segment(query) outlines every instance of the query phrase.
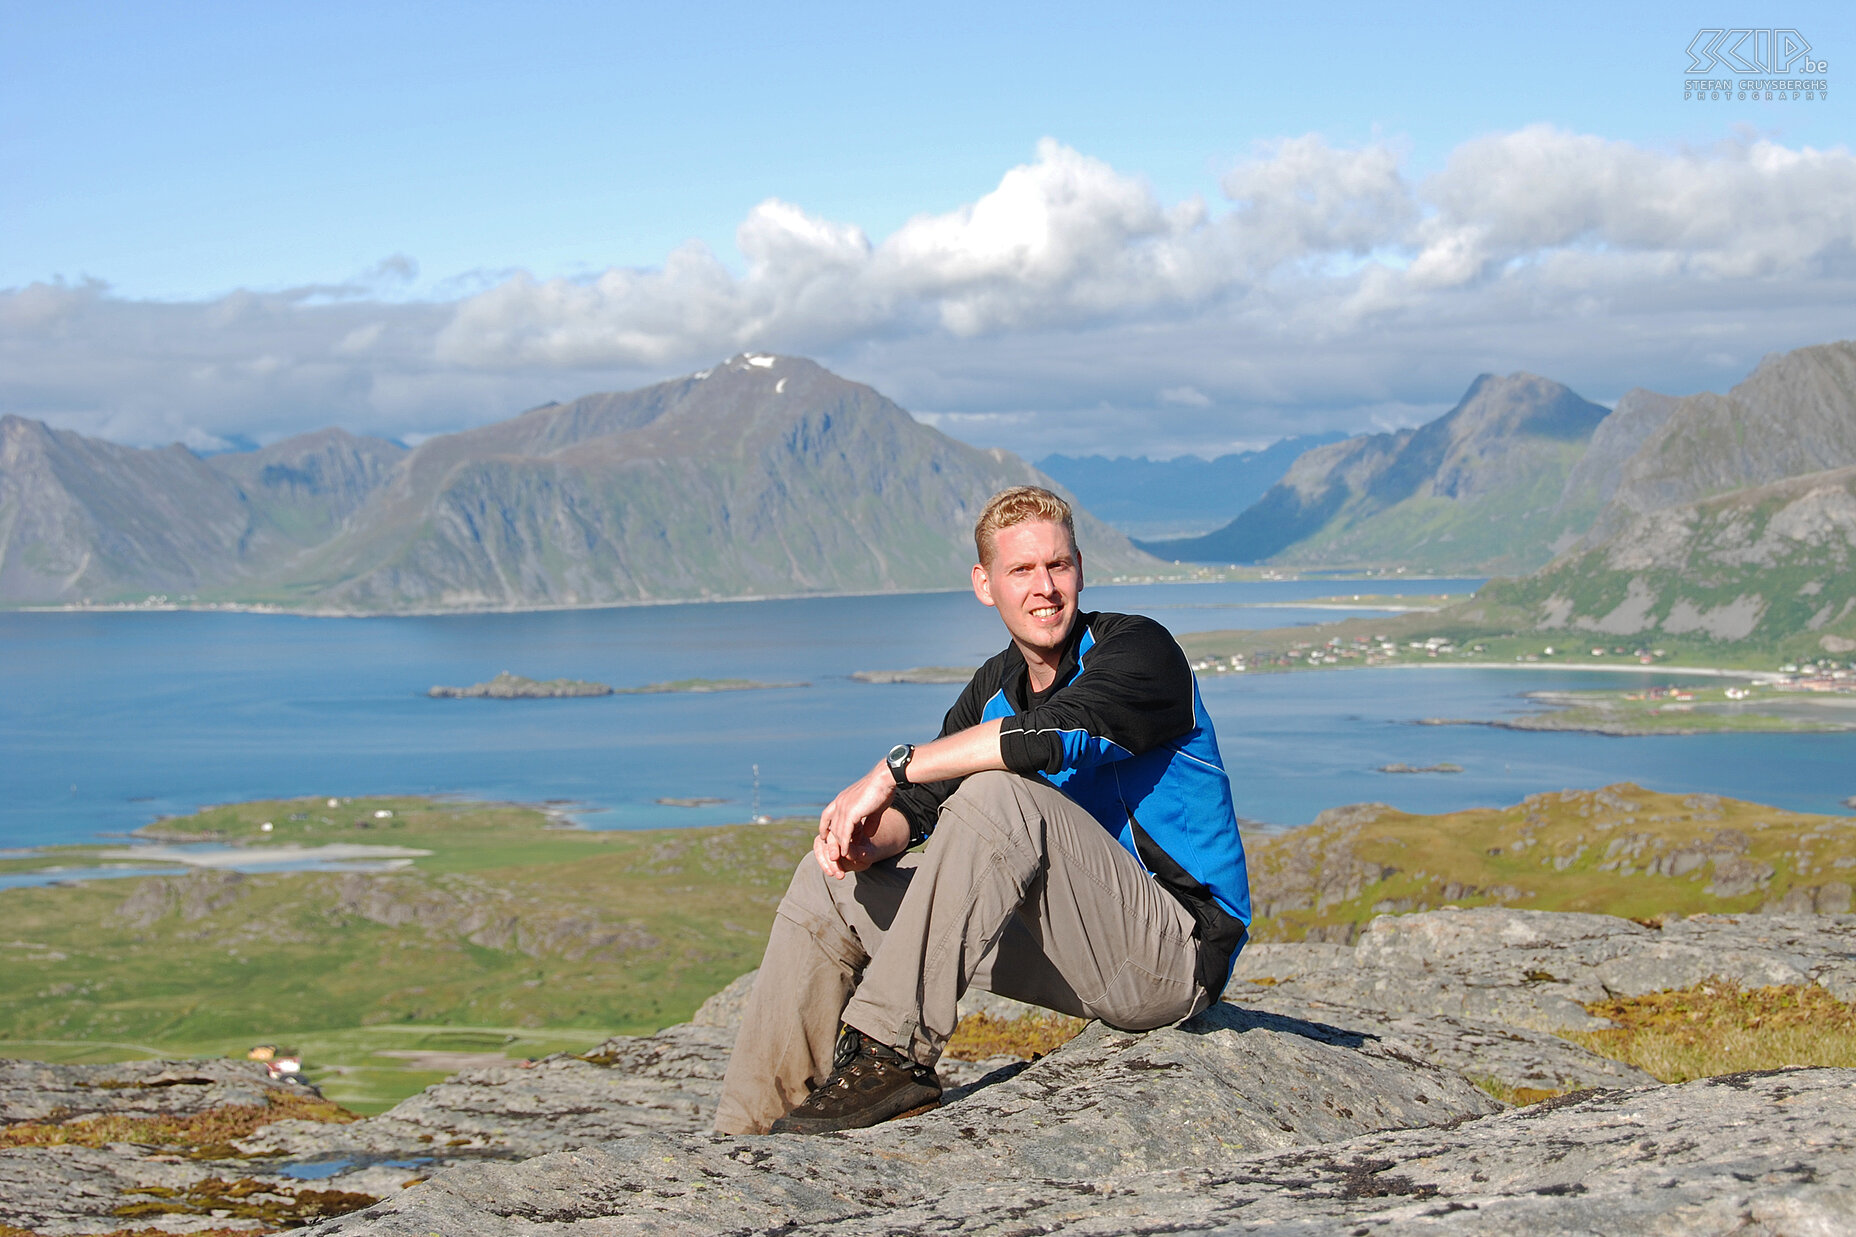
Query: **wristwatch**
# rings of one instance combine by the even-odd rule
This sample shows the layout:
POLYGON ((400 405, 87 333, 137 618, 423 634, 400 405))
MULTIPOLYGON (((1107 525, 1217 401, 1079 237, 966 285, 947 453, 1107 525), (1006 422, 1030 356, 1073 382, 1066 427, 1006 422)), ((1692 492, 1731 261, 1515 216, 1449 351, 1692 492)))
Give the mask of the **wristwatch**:
POLYGON ((901 743, 891 748, 886 757, 886 763, 895 781, 898 786, 910 784, 907 772, 908 766, 915 750, 914 745, 901 743))

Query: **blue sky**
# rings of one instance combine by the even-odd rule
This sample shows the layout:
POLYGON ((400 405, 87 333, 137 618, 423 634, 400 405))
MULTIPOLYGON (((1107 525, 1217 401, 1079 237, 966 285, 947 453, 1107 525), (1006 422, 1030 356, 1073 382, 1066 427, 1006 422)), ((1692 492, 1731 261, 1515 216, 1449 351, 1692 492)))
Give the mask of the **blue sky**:
POLYGON ((1765 351, 1856 334, 1848 291, 1855 238, 1833 199, 1845 188, 1852 112, 1838 84, 1851 43, 1848 7, 1819 4, 1568 6, 1041 5, 981 6, 490 4, 43 4, 6 1, 0 17, 0 302, 0 409, 130 441, 269 439, 322 424, 415 437, 511 414, 530 403, 684 373, 744 345, 806 353, 876 386, 963 438, 1025 451, 1214 452, 1305 429, 1406 424, 1445 409, 1480 368, 1537 368, 1605 401, 1638 382, 1681 391, 1732 383, 1765 351), (1684 102, 1685 49, 1702 26, 1795 28, 1829 64, 1827 100, 1684 102), (970 276, 988 237, 910 224, 974 211, 1017 170, 1038 202, 1088 200, 1060 256, 1007 289, 1012 263, 970 276), (1504 230, 1514 236, 1416 292, 1381 283, 1504 230), (1639 177, 1673 202, 1648 230, 1602 192, 1639 177), (1214 268, 1224 274, 1147 284, 1156 263, 1214 268), (1558 194, 1572 224, 1541 223, 1530 203, 1558 194), (1756 200, 1742 219, 1709 215, 1716 194, 1756 200), (1284 212, 1337 194, 1314 226, 1284 212), (695 241, 708 262, 677 273, 695 241))

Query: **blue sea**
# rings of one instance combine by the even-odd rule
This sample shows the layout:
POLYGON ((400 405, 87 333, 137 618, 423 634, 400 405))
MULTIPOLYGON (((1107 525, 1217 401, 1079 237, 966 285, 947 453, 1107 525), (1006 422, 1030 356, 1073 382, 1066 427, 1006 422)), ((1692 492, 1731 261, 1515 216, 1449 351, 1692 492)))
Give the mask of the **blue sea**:
MULTIPOLYGON (((896 741, 932 737, 957 687, 857 683, 852 671, 977 664, 1005 643, 998 617, 963 592, 459 616, 339 619, 210 612, 0 613, 0 848, 93 841, 208 804, 258 798, 413 793, 559 803, 592 828, 678 827, 813 812, 896 741), (531 701, 429 699, 429 686, 479 683, 502 670, 537 678, 572 677, 623 686, 694 677, 806 683, 774 690, 531 701), (658 802, 692 797, 724 800, 696 808, 658 802)), ((1835 812, 1856 789, 1856 734, 1625 738, 1415 725, 1420 717, 1499 718, 1528 710, 1527 690, 1671 682, 1674 676, 1425 668, 1207 677, 1201 687, 1234 780, 1240 813, 1266 827, 1303 825, 1324 808, 1368 799, 1426 812, 1512 803, 1531 792, 1632 781, 1661 790, 1714 792, 1808 811, 1835 812), (1461 764, 1462 774, 1387 775, 1378 765, 1461 764)), ((1085 608, 1149 613, 1177 632, 1320 622, 1340 616, 1294 603, 1345 592, 1346 583, 1321 581, 1090 587, 1085 608)), ((1471 591, 1478 581, 1357 582, 1362 593, 1471 591)))

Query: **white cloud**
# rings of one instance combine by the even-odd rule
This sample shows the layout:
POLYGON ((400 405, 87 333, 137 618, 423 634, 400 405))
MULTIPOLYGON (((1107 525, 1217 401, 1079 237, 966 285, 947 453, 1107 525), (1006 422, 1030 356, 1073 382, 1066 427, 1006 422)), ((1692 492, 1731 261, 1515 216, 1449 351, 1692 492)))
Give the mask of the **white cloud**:
MULTIPOLYGON (((1534 125, 1521 131, 1469 141, 1453 153, 1445 170, 1424 186, 1424 195, 1436 210, 1416 232, 1421 248, 1411 270, 1424 283, 1451 287, 1490 274, 1506 263, 1545 259, 1568 249, 1584 255, 1610 255, 1616 273, 1632 279, 1646 272, 1629 258, 1648 255, 1659 274, 1710 279, 1749 279, 1837 270, 1848 275, 1856 249, 1856 162, 1847 150, 1788 149, 1767 140, 1724 143, 1708 151, 1655 152, 1624 142, 1534 125)), ((1606 274, 1581 261, 1580 275, 1606 274)))
POLYGON ((332 422, 389 435, 427 434, 509 415, 535 403, 672 376, 744 350, 812 354, 975 441, 1029 451, 1094 449, 1161 454, 1320 428, 1369 429, 1373 410, 1446 408, 1478 371, 1532 368, 1603 400, 1636 383, 1680 392, 1734 382, 1766 352, 1856 333, 1856 157, 1750 138, 1703 149, 1669 151, 1537 125, 1464 143, 1431 178, 1413 179, 1393 143, 1340 148, 1312 135, 1265 144, 1221 179, 1222 203, 1162 201, 1144 181, 1051 140, 968 206, 913 218, 882 240, 774 198, 757 205, 739 226, 740 271, 693 243, 652 269, 614 268, 584 280, 474 275, 453 303, 405 299, 418 265, 395 255, 347 285, 232 295, 195 305, 121 300, 95 281, 0 291, 0 408, 135 442, 276 436, 332 422))

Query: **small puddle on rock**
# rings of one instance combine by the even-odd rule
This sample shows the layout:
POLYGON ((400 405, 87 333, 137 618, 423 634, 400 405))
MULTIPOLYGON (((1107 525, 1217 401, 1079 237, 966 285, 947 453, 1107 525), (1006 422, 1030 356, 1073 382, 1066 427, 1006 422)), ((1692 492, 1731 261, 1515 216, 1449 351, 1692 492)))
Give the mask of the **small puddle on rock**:
POLYGON ((352 1170, 373 1167, 406 1168, 423 1168, 433 1163, 432 1157, 377 1159, 359 1157, 301 1161, 278 1165, 274 1171, 279 1175, 303 1181, 324 1180, 352 1170))

